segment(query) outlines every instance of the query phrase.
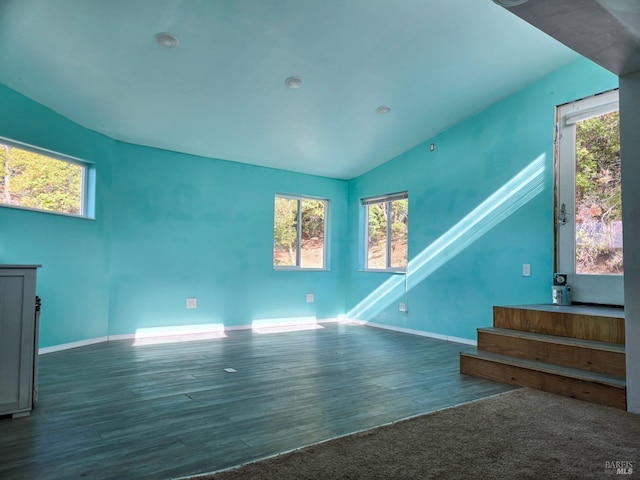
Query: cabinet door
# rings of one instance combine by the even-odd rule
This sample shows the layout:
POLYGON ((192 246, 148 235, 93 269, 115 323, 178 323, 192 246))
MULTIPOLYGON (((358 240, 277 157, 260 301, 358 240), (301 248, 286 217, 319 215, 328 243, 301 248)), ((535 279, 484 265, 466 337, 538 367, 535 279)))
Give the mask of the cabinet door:
POLYGON ((32 406, 32 402, 35 320, 35 273, 27 270, 5 271, 0 272, 0 414, 29 411, 32 406))

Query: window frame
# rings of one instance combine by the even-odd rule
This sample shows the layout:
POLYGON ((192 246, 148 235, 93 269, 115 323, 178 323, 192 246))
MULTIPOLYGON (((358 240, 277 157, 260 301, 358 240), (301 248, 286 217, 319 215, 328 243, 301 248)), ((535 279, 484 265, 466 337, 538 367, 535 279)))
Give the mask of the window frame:
POLYGON ((364 218, 363 255, 362 259, 363 271, 374 272, 406 273, 408 266, 408 230, 407 233, 407 264, 403 267, 395 267, 391 266, 392 237, 392 224, 389 220, 391 216, 391 204, 395 201, 409 198, 408 191, 403 191, 390 194, 361 198, 361 203, 364 209, 364 218), (387 210, 386 239, 386 268, 371 268, 368 266, 369 254, 369 205, 384 203, 387 210))
POLYGON ((296 265, 275 265, 274 261, 273 250, 272 253, 272 265, 274 270, 281 271, 328 271, 328 232, 329 200, 325 198, 305 195, 299 195, 275 193, 273 205, 274 205, 273 222, 275 227, 275 205, 277 198, 282 198, 290 200, 296 200, 298 205, 296 221, 297 225, 296 265), (305 267, 301 266, 302 254, 301 256, 302 246, 301 236, 302 230, 302 200, 311 200, 323 202, 324 206, 323 233, 323 248, 322 267, 305 267))
POLYGON ((95 219, 95 184, 96 178, 95 165, 91 162, 75 157, 7 138, 0 136, 0 144, 27 151, 53 159, 64 162, 80 166, 82 169, 80 206, 80 212, 76 214, 72 213, 54 210, 49 210, 19 205, 9 204, 0 201, 0 207, 57 215, 93 220, 95 219))

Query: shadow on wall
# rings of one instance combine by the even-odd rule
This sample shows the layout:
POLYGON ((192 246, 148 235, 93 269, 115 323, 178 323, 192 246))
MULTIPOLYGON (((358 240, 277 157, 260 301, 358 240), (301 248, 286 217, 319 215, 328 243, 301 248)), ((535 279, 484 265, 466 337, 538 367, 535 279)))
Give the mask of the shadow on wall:
POLYGON ((405 295, 405 280, 409 291, 479 238, 541 193, 544 189, 545 155, 543 153, 517 174, 410 261, 407 266, 407 278, 403 275, 396 275, 391 277, 371 293, 347 313, 347 318, 364 320, 373 317, 405 295))

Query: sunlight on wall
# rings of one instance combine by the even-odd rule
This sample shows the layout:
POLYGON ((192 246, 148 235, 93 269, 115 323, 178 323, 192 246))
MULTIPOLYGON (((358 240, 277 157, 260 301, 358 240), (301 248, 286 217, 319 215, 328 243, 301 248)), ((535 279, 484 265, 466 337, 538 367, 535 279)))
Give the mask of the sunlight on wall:
POLYGON ((324 328, 317 323, 316 317, 293 317, 289 318, 278 318, 254 320, 252 323, 252 330, 259 334, 289 332, 307 330, 320 329, 324 328))
MULTIPOLYGON (((544 189, 545 154, 542 154, 533 161, 426 248, 409 262, 407 268, 407 288, 410 290, 459 253, 491 229, 541 193, 544 189)), ((373 317, 405 294, 405 275, 397 275, 390 278, 371 293, 346 315, 350 318, 361 319, 373 317)))
POLYGON ((133 346, 138 346, 185 342, 207 339, 214 339, 226 337, 224 326, 222 323, 214 323, 210 324, 204 324, 143 328, 137 328, 133 346))

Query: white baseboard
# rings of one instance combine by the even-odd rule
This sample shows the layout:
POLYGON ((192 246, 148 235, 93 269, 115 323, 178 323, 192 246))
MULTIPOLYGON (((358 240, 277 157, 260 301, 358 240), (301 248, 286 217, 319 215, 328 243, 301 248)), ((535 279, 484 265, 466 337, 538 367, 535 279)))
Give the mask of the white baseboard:
POLYGON ((398 327, 355 319, 345 319, 346 322, 377 328, 405 333, 448 341, 458 343, 477 346, 477 341, 460 337, 450 336, 429 332, 401 327, 398 327))
MULTIPOLYGON (((40 348, 38 352, 41 355, 70 349, 109 341, 132 340, 143 338, 150 338, 160 336, 158 332, 144 334, 123 334, 113 335, 63 344, 48 347, 40 348)), ((189 336, 193 335, 194 339, 202 335, 203 331, 194 333, 192 329, 187 329, 181 330, 178 328, 162 335, 164 336, 189 336)), ((250 324, 236 326, 225 326, 223 331, 251 330, 254 326, 250 324)), ((343 321, 341 318, 329 318, 316 320, 315 323, 331 323, 343 321)))
POLYGON ((49 347, 39 348, 38 353, 40 355, 71 349, 94 344, 98 343, 102 343, 108 341, 110 337, 101 337, 97 338, 84 340, 63 344, 53 346, 49 347))
POLYGON ((136 338, 136 334, 121 334, 119 335, 110 335, 107 337, 107 341, 131 340, 132 340, 136 338))

